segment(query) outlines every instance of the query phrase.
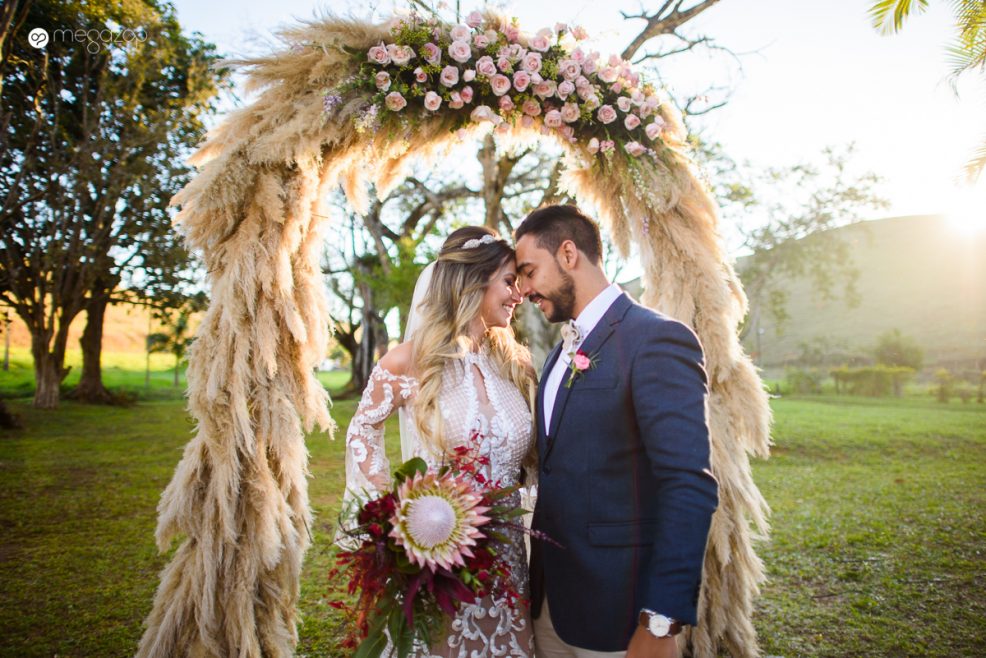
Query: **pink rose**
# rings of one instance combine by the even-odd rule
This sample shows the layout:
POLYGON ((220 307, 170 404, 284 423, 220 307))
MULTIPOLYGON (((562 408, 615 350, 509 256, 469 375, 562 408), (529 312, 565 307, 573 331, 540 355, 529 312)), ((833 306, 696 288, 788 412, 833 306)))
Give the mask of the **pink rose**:
POLYGON ((588 86, 591 84, 588 79, 584 76, 580 76, 574 80, 574 85, 576 89, 581 89, 588 86))
POLYGON ((407 65, 411 58, 415 56, 413 49, 408 46, 399 46, 391 44, 387 46, 389 56, 390 56, 394 64, 398 66, 403 66, 407 65))
POLYGON ((461 98, 464 103, 469 103, 473 100, 474 96, 474 89, 470 86, 466 86, 462 88, 460 94, 461 98))
POLYGON ((618 94, 623 91, 623 86, 621 82, 617 81, 610 86, 610 90, 614 93, 618 94))
POLYGON ((551 110, 544 115, 544 125, 550 128, 558 128, 562 126, 563 121, 561 113, 557 110, 551 110))
POLYGON ((540 53, 529 52, 521 59, 521 67, 529 73, 534 73, 539 72, 542 66, 542 57, 540 53))
POLYGON ((509 96, 502 96, 499 100, 499 106, 502 112, 512 112, 515 108, 515 104, 509 96))
POLYGON ((561 117, 564 122, 568 123, 572 123, 578 120, 580 116, 580 111, 578 105, 574 103, 565 103, 561 110, 561 117))
POLYGON ((530 44, 530 48, 542 52, 546 52, 550 47, 550 41, 547 37, 538 35, 531 39, 530 44))
POLYGON ((474 28, 478 28, 482 24, 483 18, 482 13, 478 11, 473 11, 468 15, 466 19, 466 23, 469 27, 474 28))
POLYGON ((646 147, 639 143, 635 141, 631 141, 626 144, 625 148, 627 152, 636 157, 640 156, 646 152, 646 147))
POLYGON ((434 91, 428 91, 424 97, 424 105, 427 110, 432 111, 438 110, 442 102, 442 97, 434 91))
POLYGON ((632 130, 639 126, 641 122, 639 117, 634 114, 629 114, 625 117, 624 124, 627 130, 632 130))
POLYGON ((576 26, 572 28, 571 32, 574 38, 580 41, 587 40, 589 37, 587 30, 581 26, 576 26))
POLYGON ((439 65, 441 58, 441 50, 433 43, 426 43, 421 48, 421 54, 424 60, 429 64, 434 65, 439 65))
POLYGON ((453 92, 450 94, 449 109, 459 109, 463 107, 464 103, 459 92, 453 92))
POLYGON ((503 33, 510 42, 517 42, 520 36, 520 28, 517 26, 512 24, 507 26, 503 29, 503 33))
POLYGON ((588 143, 587 148, 590 154, 595 154, 599 151, 600 145, 599 140, 593 136, 588 143))
POLYGON ((498 96, 501 96, 509 92, 512 86, 511 80, 503 74, 497 74, 490 79, 490 83, 493 93, 498 96))
POLYGON ((406 99, 398 92, 395 91, 388 94, 385 98, 385 103, 387 108, 393 111, 399 111, 406 107, 407 103, 406 99))
POLYGON ((613 151, 615 147, 614 141, 610 140, 604 140, 600 142, 600 152, 605 153, 613 151))
POLYGON ((503 120, 488 106, 484 105, 480 105, 473 110, 470 116, 471 120, 476 123, 479 123, 483 121, 488 121, 494 123, 498 123, 503 120))
POLYGON ((568 28, 567 24, 559 22, 560 23, 556 23, 554 28, 556 32, 560 34, 561 33, 565 32, 568 28))
POLYGON ((484 34, 478 34, 473 37, 473 44, 477 49, 481 50, 486 49, 489 45, 489 41, 484 34))
POLYGON ((471 35, 471 31, 469 26, 460 24, 452 28, 450 32, 450 37, 453 42, 460 41, 468 42, 471 35))
POLYGON ((386 48, 382 43, 379 45, 371 47, 368 51, 368 61, 382 66, 390 63, 391 59, 386 48))
POLYGON ((524 114, 532 117, 540 115, 541 111, 541 107, 536 101, 532 99, 527 99, 523 104, 521 109, 524 114))
POLYGON ((565 80, 558 85, 557 90, 557 94, 560 99, 564 100, 575 91, 575 87, 571 81, 565 80))
POLYGON ((476 71, 472 69, 468 69, 463 72, 462 77, 463 82, 470 82, 474 80, 476 76, 476 71))
POLYGON ((499 35, 497 31, 493 29, 487 29, 483 34, 489 43, 495 43, 498 39, 499 35))
POLYGON ((573 359, 573 364, 579 371, 583 371, 589 368, 591 364, 591 361, 587 355, 580 351, 581 352, 577 352, 573 359))
POLYGON ((630 111, 631 103, 631 99, 624 96, 622 96, 617 99, 617 105, 621 111, 625 113, 630 111))
POLYGON ((575 80, 581 73, 581 66, 577 61, 570 59, 559 61, 559 71, 566 80, 575 80))
POLYGON ((587 74, 591 74, 596 72, 598 67, 597 58, 599 53, 591 53, 582 63, 582 67, 583 73, 587 74))
POLYGON ((587 108, 591 110, 595 109, 599 107, 601 101, 597 95, 593 93, 589 95, 584 99, 583 104, 587 108))
POLYGON ((379 71, 375 76, 375 84, 378 89, 382 91, 386 91, 390 88, 391 84, 391 79, 389 73, 385 71, 379 71))
POLYGON ((414 71, 415 80, 420 83, 426 81, 428 76, 421 67, 417 67, 414 71))
POLYGON ((571 54, 571 59, 577 62, 581 65, 585 59, 585 55, 584 51, 580 48, 576 48, 571 54))
POLYGON ((458 40, 452 42, 448 48, 448 55, 455 61, 461 63, 468 61, 471 57, 471 49, 468 42, 464 41, 458 40))
POLYGON ((443 68, 439 79, 441 84, 447 87, 452 87, 459 81, 459 70, 454 66, 450 65, 443 68))
POLYGON ((580 98, 584 101, 590 97, 595 95, 595 91, 592 85, 586 85, 582 87, 577 87, 577 93, 580 98))
POLYGON ((552 80, 543 80, 536 84, 533 91, 535 95, 543 99, 551 97, 556 92, 556 83, 552 80))
POLYGON ((618 67, 622 65, 623 61, 620 57, 614 53, 609 55, 608 64, 611 67, 618 67))
POLYGON ((598 77, 604 82, 608 84, 616 81, 619 75, 619 70, 612 67, 605 67, 598 72, 598 77))
POLYGON ((488 77, 491 77, 497 73, 496 65, 491 56, 482 56, 476 63, 476 72, 480 75, 488 77))
POLYGON ((513 76, 513 84, 516 91, 521 92, 525 91, 529 85, 531 81, 530 75, 525 71, 521 70, 514 73, 513 76))
POLYGON ((665 128, 665 122, 662 117, 657 116, 652 123, 648 124, 645 128, 645 132, 648 138, 653 141, 659 137, 665 128))
POLYGON ((513 63, 519 62, 528 52, 519 44, 511 44, 500 48, 497 54, 498 57, 502 58, 506 58, 513 63))
POLYGON ((597 119, 604 124, 608 124, 611 123, 617 119, 617 112, 610 104, 604 104, 598 110, 597 115, 597 119))
POLYGON ((513 71, 513 67, 511 62, 508 58, 504 57, 500 57, 497 61, 497 66, 499 70, 503 72, 508 73, 513 71))
POLYGON ((631 87, 635 87, 638 86, 640 79, 638 74, 634 72, 628 72, 626 76, 627 80, 631 87))

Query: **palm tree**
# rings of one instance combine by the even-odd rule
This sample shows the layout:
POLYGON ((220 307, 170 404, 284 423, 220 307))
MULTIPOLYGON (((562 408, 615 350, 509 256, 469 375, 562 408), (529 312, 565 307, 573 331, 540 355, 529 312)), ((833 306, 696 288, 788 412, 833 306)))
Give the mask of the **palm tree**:
MULTIPOLYGON (((986 72, 986 0, 945 0, 951 7, 955 18, 957 34, 955 41, 948 48, 949 59, 953 68, 950 77, 954 88, 956 79, 964 72, 978 70, 981 74, 986 72)), ((869 12, 874 27, 886 35, 899 32, 908 18, 926 10, 930 0, 879 0, 871 4, 869 12)), ((979 145, 965 168, 968 179, 974 181, 986 166, 986 140, 979 145)))

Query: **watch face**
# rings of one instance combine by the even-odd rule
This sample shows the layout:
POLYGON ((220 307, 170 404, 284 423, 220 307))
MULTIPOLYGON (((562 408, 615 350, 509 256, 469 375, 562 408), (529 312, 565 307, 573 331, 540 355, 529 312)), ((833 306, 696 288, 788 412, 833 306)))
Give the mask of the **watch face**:
POLYGON ((658 637, 664 637, 670 632, 670 622, 668 618, 662 615, 655 614, 650 617, 648 625, 648 629, 650 633, 658 637))

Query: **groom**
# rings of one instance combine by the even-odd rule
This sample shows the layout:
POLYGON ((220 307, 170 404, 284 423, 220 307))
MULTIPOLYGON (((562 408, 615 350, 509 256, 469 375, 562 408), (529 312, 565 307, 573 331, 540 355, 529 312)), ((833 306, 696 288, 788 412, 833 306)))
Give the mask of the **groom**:
POLYGON ((718 503, 717 483, 710 471, 710 449, 706 416, 707 383, 701 346, 693 332, 684 325, 635 303, 606 277, 601 267, 601 241, 597 225, 573 205, 551 205, 532 212, 514 233, 522 294, 538 306, 550 322, 563 322, 563 343, 553 350, 545 363, 537 397, 539 485, 532 526, 559 543, 533 542, 530 575, 536 649, 539 658, 614 656, 633 658, 678 656, 675 636, 684 625, 695 625, 705 548, 712 515, 718 503))

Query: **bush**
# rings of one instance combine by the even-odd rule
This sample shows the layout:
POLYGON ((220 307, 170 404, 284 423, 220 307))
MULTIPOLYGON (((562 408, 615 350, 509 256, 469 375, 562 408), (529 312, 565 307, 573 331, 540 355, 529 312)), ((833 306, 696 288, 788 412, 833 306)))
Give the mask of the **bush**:
POLYGON ((822 384, 825 374, 817 368, 803 369, 790 367, 786 369, 786 381, 788 390, 794 394, 820 394, 822 391, 822 384))
POLYGON ((937 398, 939 402, 947 403, 954 391, 954 378, 951 372, 944 368, 939 368, 935 374, 935 378, 938 383, 937 392, 937 398))
POLYGON ((829 371, 835 382, 837 393, 878 397, 886 396, 892 393, 895 397, 902 397, 905 384, 913 378, 915 370, 909 367, 877 365, 859 368, 851 368, 844 366, 829 371))

